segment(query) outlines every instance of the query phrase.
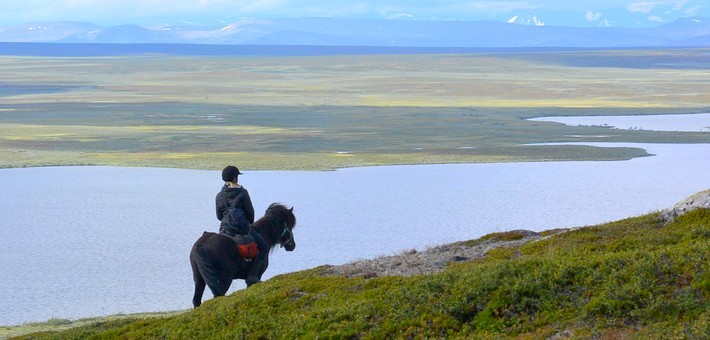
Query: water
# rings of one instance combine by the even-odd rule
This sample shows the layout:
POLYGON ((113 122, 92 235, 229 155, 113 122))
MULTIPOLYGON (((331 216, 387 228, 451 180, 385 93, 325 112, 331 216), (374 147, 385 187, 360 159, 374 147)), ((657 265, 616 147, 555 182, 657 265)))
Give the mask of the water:
POLYGON ((658 131, 679 131, 702 132, 710 132, 710 113, 704 113, 700 114, 662 115, 656 115, 640 116, 636 115, 622 116, 573 116, 551 117, 542 117, 530 119, 536 121, 546 121, 557 122, 572 126, 608 126, 620 129, 651 130, 658 131))
MULTIPOLYGON (((242 183, 249 190, 259 217, 271 202, 281 202, 293 207, 299 221, 295 233, 298 247, 291 254, 277 248, 265 277, 327 264, 340 264, 362 258, 369 258, 461 240, 477 238, 488 233, 516 229, 542 230, 595 224, 664 209, 692 194, 710 187, 710 144, 678 145, 638 144, 658 156, 611 162, 558 162, 452 165, 395 166, 343 169, 329 172, 281 171, 251 171, 239 177, 242 183)), ((90 167, 51 167, 0 170, 0 302, 0 326, 62 317, 71 319, 120 313, 189 309, 193 287, 188 257, 191 245, 204 230, 218 230, 213 201, 221 185, 220 172, 151 168, 90 167)), ((237 280, 230 291, 245 287, 237 280)))

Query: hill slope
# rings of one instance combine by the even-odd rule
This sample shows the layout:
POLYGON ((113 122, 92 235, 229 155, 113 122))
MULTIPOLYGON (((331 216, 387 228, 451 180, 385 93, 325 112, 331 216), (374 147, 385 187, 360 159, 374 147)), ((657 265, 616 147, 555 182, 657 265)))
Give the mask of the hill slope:
POLYGON ((597 226, 544 232, 537 235, 515 232, 489 235, 478 240, 456 243, 460 247, 474 247, 494 241, 501 245, 514 242, 488 251, 485 256, 454 264, 425 275, 397 276, 371 275, 367 272, 340 272, 329 266, 275 277, 263 283, 222 298, 209 300, 198 309, 174 316, 150 319, 131 319, 103 322, 58 333, 50 332, 30 335, 34 337, 95 338, 313 338, 317 336, 329 338, 488 337, 556 338, 567 337, 708 338, 710 331, 710 208, 695 204, 699 208, 680 215, 655 213, 597 226), (517 242, 529 237, 530 242, 517 242))

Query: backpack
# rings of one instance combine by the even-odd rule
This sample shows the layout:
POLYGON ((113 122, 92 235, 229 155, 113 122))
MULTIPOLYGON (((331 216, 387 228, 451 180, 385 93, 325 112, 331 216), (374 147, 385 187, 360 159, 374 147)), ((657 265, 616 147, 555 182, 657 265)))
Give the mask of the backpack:
POLYGON ((238 235, 245 235, 249 234, 251 226, 249 222, 246 214, 244 210, 237 206, 231 207, 230 206, 225 193, 224 199, 225 198, 226 205, 228 208, 224 218, 226 218, 226 230, 223 231, 231 236, 238 235))

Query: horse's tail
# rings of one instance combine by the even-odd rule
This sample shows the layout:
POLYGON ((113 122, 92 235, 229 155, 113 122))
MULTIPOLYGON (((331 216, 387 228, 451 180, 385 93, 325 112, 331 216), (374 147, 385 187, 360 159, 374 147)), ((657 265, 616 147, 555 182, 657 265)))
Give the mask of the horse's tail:
POLYGON ((216 265, 216 261, 208 249, 200 244, 195 244, 193 247, 193 260, 201 276, 215 296, 222 295, 225 293, 220 294, 217 292, 221 291, 221 287, 225 284, 219 273, 219 269, 216 265))

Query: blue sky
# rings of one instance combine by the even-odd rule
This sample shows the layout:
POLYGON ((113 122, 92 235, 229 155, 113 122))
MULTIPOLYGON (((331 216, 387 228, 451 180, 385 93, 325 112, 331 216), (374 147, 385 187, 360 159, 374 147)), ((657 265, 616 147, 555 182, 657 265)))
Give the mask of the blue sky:
POLYGON ((537 15, 543 20, 550 20, 553 24, 573 19, 601 24, 605 22, 614 26, 630 26, 623 17, 632 16, 637 20, 647 20, 658 23, 669 22, 679 17, 710 15, 710 1, 706 0, 503 0, 472 1, 454 0, 262 0, 251 1, 231 0, 0 0, 0 25, 7 25, 61 21, 75 21, 90 22, 100 25, 133 24, 145 25, 160 24, 174 24, 188 22, 207 24, 216 24, 234 21, 244 18, 275 18, 313 16, 324 17, 348 17, 427 20, 491 20, 506 21, 516 15, 537 15))

